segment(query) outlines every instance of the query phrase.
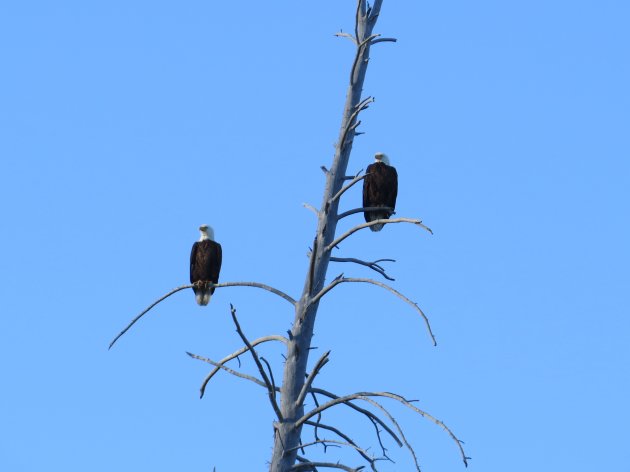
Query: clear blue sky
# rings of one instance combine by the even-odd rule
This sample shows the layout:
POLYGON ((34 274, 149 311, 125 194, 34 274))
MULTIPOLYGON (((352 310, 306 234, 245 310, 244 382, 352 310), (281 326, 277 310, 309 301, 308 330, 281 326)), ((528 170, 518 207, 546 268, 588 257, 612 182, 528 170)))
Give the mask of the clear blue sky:
MULTIPOLYGON (((218 471, 265 470, 271 452, 273 415, 263 389, 225 374, 217 376, 201 401, 197 390, 209 368, 185 355, 188 350, 217 360, 241 346, 228 314, 231 301, 249 338, 287 331, 294 316, 285 301, 257 289, 219 289, 208 308, 198 308, 190 292, 179 293, 157 307, 108 352, 108 341, 144 307, 169 289, 187 282, 189 251, 200 223, 212 223, 225 254, 221 281, 259 280, 299 296, 316 221, 302 202, 320 206, 324 177, 319 167, 331 163, 353 53, 351 43, 332 34, 352 30, 355 0, 251 2, 79 1, 0 3, 0 278, 0 359, 0 470, 15 471, 218 471)), ((321 304, 314 344, 333 353, 317 384, 341 394, 364 390, 389 390, 420 400, 419 405, 447 423, 466 444, 472 470, 490 472, 626 470, 628 462, 629 385, 630 147, 630 4, 624 0, 385 2, 376 31, 399 40, 374 47, 364 93, 377 99, 365 113, 348 171, 364 169, 375 151, 387 152, 400 174, 398 216, 421 217, 436 233, 432 236, 406 225, 392 225, 380 233, 361 232, 341 246, 338 256, 397 259, 388 268, 396 287, 421 305, 432 321, 439 345, 432 348, 421 320, 404 303, 374 286, 339 286, 321 304)), ((464 470, 453 443, 439 428, 389 403, 417 450, 424 472, 464 470)), ((366 446, 373 445, 370 424, 353 413, 342 413, 346 432, 366 446)), ((390 443, 389 450, 398 463, 381 467, 385 471, 411 471, 409 454, 390 443)), ((363 268, 336 264, 328 275, 379 276, 363 268)), ((261 350, 281 378, 281 351, 270 346, 261 350)), ((361 199, 357 188, 342 203, 344 210, 358 206, 361 199)), ((339 456, 351 464, 361 464, 356 454, 339 456)), ((243 356, 243 371, 254 373, 251 360, 243 356)))

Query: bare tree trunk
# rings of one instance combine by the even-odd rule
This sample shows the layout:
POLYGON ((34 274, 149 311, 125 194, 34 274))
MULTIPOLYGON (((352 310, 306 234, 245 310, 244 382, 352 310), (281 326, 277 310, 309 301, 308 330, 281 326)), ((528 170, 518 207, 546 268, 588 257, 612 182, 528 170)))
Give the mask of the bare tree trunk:
MULTIPOLYGON (((277 288, 258 282, 243 281, 212 284, 214 288, 233 287, 253 287, 271 292, 289 302, 295 308, 295 319, 288 338, 274 334, 249 341, 238 321, 235 308, 231 304, 231 316, 244 347, 217 361, 192 353, 188 353, 192 358, 211 364, 213 368, 203 381, 199 392, 202 398, 209 381, 221 370, 254 383, 267 390, 270 402, 278 421, 274 422, 274 447, 270 468, 270 472, 309 471, 319 467, 355 471, 362 470, 364 466, 354 468, 335 462, 312 462, 308 458, 298 456, 298 450, 319 444, 344 446, 353 449, 376 471, 375 461, 386 460, 391 461, 381 437, 382 431, 400 447, 406 447, 414 460, 416 472, 421 472, 417 456, 399 424, 379 400, 387 398, 395 401, 442 428, 456 444, 465 465, 469 463, 460 441, 442 421, 414 405, 402 395, 389 392, 358 392, 342 396, 314 386, 313 381, 322 367, 329 361, 330 350, 323 354, 308 375, 306 370, 319 302, 328 293, 341 283, 367 283, 385 289, 412 307, 424 320, 428 332, 434 345, 437 345, 427 317, 417 304, 389 285, 373 279, 339 276, 324 286, 329 262, 351 262, 368 267, 389 280, 393 280, 378 263, 393 259, 380 259, 371 262, 351 257, 331 257, 331 252, 343 241, 358 231, 371 226, 399 223, 413 224, 432 234, 431 229, 424 225, 420 219, 402 218, 379 219, 355 226, 336 238, 336 225, 341 218, 376 208, 357 208, 338 214, 339 201, 345 191, 362 180, 366 175, 347 176, 346 172, 360 114, 373 101, 371 97, 360 99, 369 58, 370 47, 375 43, 396 40, 392 38, 381 38, 372 32, 380 12, 382 0, 375 0, 373 7, 368 7, 367 0, 357 0, 356 21, 354 34, 340 32, 335 35, 350 39, 356 47, 338 141, 330 170, 323 168, 327 175, 322 204, 319 211, 308 205, 318 216, 317 228, 303 290, 298 301, 277 288), (373 424, 380 449, 380 456, 376 456, 362 448, 340 429, 320 422, 321 413, 337 405, 344 405, 363 415, 373 424), (287 351, 282 386, 277 388, 270 364, 256 352, 254 347, 270 341, 280 342, 286 345, 287 351), (224 365, 246 352, 250 353, 257 367, 260 378, 237 371, 224 365), (302 425, 314 427, 315 441, 301 445, 302 425), (304 413, 304 400, 310 393, 318 406, 304 413), (317 434, 318 428, 332 433, 339 438, 320 438, 317 434), (367 403, 378 413, 359 407, 355 401, 367 403), (277 403, 277 392, 281 397, 281 404, 277 403), (325 401, 320 404, 317 400, 318 396, 325 401), (316 422, 310 419, 317 415, 316 422)), ((175 288, 155 301, 134 318, 110 343, 110 348, 141 318, 162 301, 176 293, 209 282, 201 281, 175 288)))
POLYGON ((367 104, 361 102, 361 95, 368 64, 370 46, 376 38, 371 35, 380 11, 382 0, 375 0, 373 7, 369 10, 366 0, 358 0, 355 34, 354 38, 357 48, 355 59, 352 67, 340 131, 333 162, 327 176, 323 199, 318 218, 317 232, 302 294, 296 304, 294 320, 287 349, 287 357, 284 368, 280 408, 282 419, 275 424, 275 434, 274 447, 270 468, 270 472, 287 472, 292 468, 296 460, 302 427, 295 424, 304 414, 303 401, 297 402, 305 382, 307 364, 319 301, 311 303, 312 298, 323 289, 331 253, 330 243, 334 240, 337 223, 339 198, 333 199, 343 186, 356 128, 358 124, 358 114, 367 104))

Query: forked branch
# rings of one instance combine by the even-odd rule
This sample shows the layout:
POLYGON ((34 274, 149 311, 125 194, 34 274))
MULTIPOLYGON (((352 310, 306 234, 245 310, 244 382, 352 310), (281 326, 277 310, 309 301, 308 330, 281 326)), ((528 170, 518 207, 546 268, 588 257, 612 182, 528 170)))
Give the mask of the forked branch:
MULTIPOLYGON (((267 389, 267 385, 262 381, 254 377, 237 371, 210 359, 188 352, 185 353, 191 357, 191 358, 203 361, 227 372, 237 377, 251 381, 262 387, 267 389)), ((281 389, 277 388, 277 392, 281 389)))
MULTIPOLYGON (((311 426, 331 431, 340 437, 346 442, 353 446, 358 453, 367 461, 371 464, 371 465, 374 470, 373 463, 379 459, 370 457, 364 449, 358 447, 355 442, 341 431, 335 427, 320 423, 310 421, 306 421, 305 424, 311 426)), ((392 460, 384 456, 382 460, 392 460)), ((316 439, 316 441, 321 441, 320 439, 316 439)))
POLYGON ((230 304, 231 315, 237 331, 243 341, 247 347, 255 362, 266 386, 267 387, 270 401, 279 421, 283 422, 283 417, 276 400, 276 395, 275 397, 276 390, 275 385, 271 382, 264 369, 258 355, 246 337, 241 328, 236 316, 236 311, 232 304, 230 304))
MULTIPOLYGON (((370 103, 374 102, 373 97, 368 97, 357 104, 354 111, 351 115, 343 132, 341 140, 339 144, 341 148, 345 147, 348 141, 347 140, 350 131, 354 131, 358 127, 360 123, 357 119, 360 113, 369 107, 370 103)), ((354 59, 358 59, 359 55, 354 59)))
POLYGON ((287 452, 304 448, 319 444, 323 444, 325 446, 332 444, 332 445, 345 446, 354 449, 362 455, 362 457, 366 458, 372 466, 376 458, 371 458, 367 455, 367 451, 359 447, 355 444, 351 442, 335 440, 331 439, 321 439, 308 443, 302 444, 291 449, 287 450, 287 452))
POLYGON ((330 349, 322 355, 315 365, 312 371, 309 375, 300 392, 297 398, 296 402, 297 406, 302 404, 316 376, 324 365, 329 362, 330 349))
MULTIPOLYGON (((236 358, 249 350, 250 349, 246 346, 225 357, 216 363, 208 362, 216 366, 215 367, 204 380, 200 388, 200 398, 203 398, 207 384, 218 371, 223 368, 223 365, 229 361, 236 358)), ((269 336, 261 337, 251 342, 252 347, 265 342, 274 341, 278 341, 284 343, 285 345, 288 343, 288 339, 283 336, 277 335, 271 335, 269 336)))
POLYGON ((334 34, 334 36, 339 37, 344 37, 349 39, 354 43, 352 44, 358 45, 358 43, 355 37, 352 35, 351 34, 341 31, 339 32, 334 34))
POLYGON ((420 307, 414 302, 409 299, 404 295, 388 285, 372 279, 343 277, 343 276, 335 279, 327 286, 322 289, 319 293, 312 298, 311 303, 317 303, 322 297, 336 286, 342 283, 354 282, 359 283, 367 283, 375 285, 385 289, 389 291, 410 305, 421 315, 425 322, 429 334, 435 347, 437 344, 436 340, 431 328, 429 320, 420 307))
POLYGON ((369 262, 364 261, 356 258, 347 258, 331 257, 330 260, 332 262, 349 262, 354 263, 365 266, 377 272, 387 279, 387 280, 394 281, 395 279, 391 277, 386 273, 384 268, 378 263, 383 262, 397 262, 393 259, 379 259, 375 261, 369 262))
POLYGON ((379 403, 368 397, 361 397, 361 399, 371 404, 382 411, 386 415, 389 420, 396 428, 405 446, 408 450, 414 461, 415 466, 417 472, 421 472, 421 471, 415 451, 407 440, 403 431, 399 424, 391 414, 384 406, 379 403))
MULTIPOLYGON (((337 403, 342 403, 367 417, 374 425, 380 442, 380 434, 377 425, 379 425, 392 437, 399 447, 403 447, 403 444, 394 431, 379 417, 370 411, 358 406, 350 401, 341 400, 337 403)), ((339 396, 320 388, 311 388, 311 393, 322 395, 335 400, 339 400, 343 397, 339 396)), ((318 405, 316 409, 320 414, 323 409, 318 405)), ((385 450, 384 446, 382 450, 385 450)), ((307 420, 310 419, 311 415, 307 420)))
POLYGON ((369 397, 384 397, 393 399, 416 412, 423 417, 431 421, 442 428, 451 438, 456 444, 459 450, 465 465, 467 466, 469 457, 466 456, 462 446, 462 443, 444 423, 425 411, 416 407, 402 396, 388 392, 360 392, 335 398, 328 402, 323 404, 307 413, 296 422, 296 426, 303 424, 312 417, 338 404, 347 404, 352 400, 365 400, 369 397))

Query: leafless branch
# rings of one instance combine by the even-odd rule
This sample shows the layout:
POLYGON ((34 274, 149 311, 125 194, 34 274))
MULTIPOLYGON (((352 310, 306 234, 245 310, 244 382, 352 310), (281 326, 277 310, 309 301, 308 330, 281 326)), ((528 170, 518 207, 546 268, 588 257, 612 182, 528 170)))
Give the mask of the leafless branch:
POLYGON ((402 429, 394 417, 390 414, 388 410, 384 408, 381 404, 375 401, 368 397, 361 397, 362 400, 366 401, 382 411, 394 425, 397 429, 400 436, 406 447, 410 453, 414 461, 417 472, 421 472, 415 451, 407 440, 402 429))
POLYGON ((394 399, 442 428, 451 438, 457 445, 462 457, 464 463, 467 467, 469 457, 466 456, 461 442, 447 426, 441 421, 424 411, 416 407, 403 397, 399 395, 388 392, 360 392, 340 397, 334 398, 330 401, 308 412, 296 422, 296 427, 302 424, 313 416, 329 408, 338 404, 348 404, 349 401, 356 399, 364 400, 368 397, 384 397, 394 399))
POLYGON ((340 32, 336 33, 335 32, 334 36, 339 37, 344 37, 349 39, 354 43, 352 44, 358 45, 357 41, 355 37, 348 33, 340 32))
POLYGON ((359 45, 359 47, 363 47, 369 43, 370 44, 372 44, 382 35, 378 34, 372 34, 372 35, 364 39, 359 45))
POLYGON ((350 442, 330 439, 321 439, 308 443, 302 444, 294 448, 287 450, 287 452, 304 448, 314 445, 321 444, 327 445, 330 444, 334 445, 351 447, 361 454, 367 460, 372 464, 375 458, 370 458, 367 454, 367 452, 359 447, 355 444, 350 442))
POLYGON ((276 387, 275 381, 272 368, 268 361, 263 357, 261 355, 260 360, 265 363, 266 366, 269 373, 269 375, 273 392, 279 391, 279 388, 276 387))
POLYGON ((433 234, 432 230, 423 224, 421 220, 417 219, 405 218, 396 218, 394 219, 382 219, 374 220, 368 223, 361 224, 354 227, 349 230, 341 236, 336 239, 326 247, 326 250, 329 251, 336 246, 341 242, 354 233, 362 229, 379 224, 408 223, 416 225, 424 229, 430 233, 433 234))
POLYGON ((307 461, 309 462, 301 462, 300 464, 296 464, 289 470, 296 471, 313 471, 315 467, 330 468, 340 469, 349 472, 359 472, 365 468, 364 466, 360 466, 356 468, 349 467, 339 463, 313 462, 307 461))
MULTIPOLYGON (((189 356, 195 359, 203 361, 227 372, 237 377, 249 380, 266 389, 267 385, 262 381, 252 376, 236 371, 210 359, 188 352, 186 352, 189 356)), ((281 389, 277 388, 277 392, 281 389)))
MULTIPOLYGON (((346 139, 348 135, 349 131, 354 130, 361 123, 356 121, 359 114, 364 110, 368 108, 370 103, 374 102, 373 97, 367 97, 359 103, 356 106, 348 121, 339 144, 343 148, 346 144, 346 139)), ((358 53, 357 58, 360 57, 358 53)))
MULTIPOLYGON (((316 440, 319 439, 318 434, 318 427, 321 423, 321 411, 317 416, 317 420, 314 422, 310 422, 313 424, 314 428, 314 436, 316 440)), ((311 391, 310 393, 312 397, 316 407, 318 407, 319 403, 317 397, 315 393, 311 391)))
POLYGON ((357 113, 367 108, 369 104, 374 102, 375 101, 374 97, 370 96, 369 96, 359 102, 355 107, 357 111, 354 113, 357 113))
MULTIPOLYGON (((283 298, 295 306, 296 302, 292 297, 277 289, 268 285, 256 282, 225 282, 227 283, 213 284, 209 284, 209 286, 217 288, 240 286, 261 288, 277 295, 283 298)), ((195 284, 187 284, 174 289, 151 304, 131 321, 111 342, 108 349, 111 349, 118 339, 126 333, 137 321, 154 307, 161 302, 175 293, 185 289, 192 288, 195 284)))
POLYGON ((413 307, 421 315, 425 322, 428 331, 434 345, 435 347, 437 344, 436 340, 431 328, 428 318, 417 304, 393 288, 381 282, 372 279, 341 277, 333 280, 329 285, 325 287, 316 295, 312 298, 311 303, 315 303, 320 300, 323 296, 335 287, 336 285, 347 282, 368 283, 381 287, 389 291, 413 307))
POLYGON ((270 381, 255 350, 246 337, 241 329, 236 316, 236 311, 232 304, 230 304, 231 315, 237 331, 245 345, 246 345, 256 364, 266 386, 267 387, 270 401, 279 421, 283 422, 283 417, 276 401, 275 392, 275 387, 270 381))
POLYGON ((329 362, 329 356, 331 351, 329 350, 322 355, 315 365, 312 371, 308 377, 301 390, 297 398, 296 402, 297 406, 302 404, 311 386, 314 379, 324 365, 329 362))
POLYGON ((319 212, 315 207, 308 203, 304 203, 301 205, 306 208, 313 212, 318 218, 319 216, 319 212))
POLYGON ((418 408, 403 397, 394 393, 386 392, 370 393, 372 392, 363 392, 364 396, 370 396, 370 395, 390 398, 396 400, 408 408, 434 423, 446 432, 456 444, 459 450, 465 466, 467 467, 470 457, 467 457, 462 445, 462 441, 457 438, 450 428, 445 425, 444 423, 425 411, 418 408))
POLYGON ((379 273, 385 278, 390 281, 394 281, 395 279, 386 274, 385 269, 378 263, 383 261, 392 262, 396 261, 393 259, 379 259, 375 261, 371 262, 367 262, 359 259, 353 258, 345 258, 331 257, 330 260, 332 262, 350 262, 355 263, 366 266, 375 271, 379 273))
POLYGON ((339 220, 351 215, 368 211, 389 211, 391 215, 395 214, 394 208, 388 207, 362 207, 360 208, 356 208, 345 212, 338 215, 337 218, 339 220))
POLYGON ((350 182, 343 187, 335 194, 331 200, 331 203, 335 201, 341 197, 346 191, 358 182, 364 179, 367 174, 363 174, 365 175, 358 175, 353 178, 350 182))
MULTIPOLYGON (((320 428, 328 430, 336 434, 343 439, 348 443, 353 446, 366 461, 370 462, 373 470, 375 470, 373 463, 379 458, 371 458, 364 449, 358 447, 355 442, 341 431, 335 427, 324 424, 311 421, 306 421, 305 424, 316 428, 320 428)), ((383 457, 384 461, 386 459, 391 461, 391 459, 383 457)), ((320 439, 316 437, 316 441, 320 441, 320 439)))
POLYGON ((254 287, 263 289, 275 294, 283 298, 293 305, 295 306, 296 302, 294 299, 285 293, 275 288, 268 285, 256 282, 227 282, 211 285, 216 288, 229 287, 241 286, 248 287, 254 287))
POLYGON ((164 300, 172 295, 177 292, 188 288, 192 288, 192 284, 188 284, 176 288, 172 290, 154 302, 150 305, 138 315, 110 342, 108 349, 111 349, 118 339, 122 336, 143 316, 155 306, 164 300))
POLYGON ((397 39, 395 38, 378 38, 371 41, 372 46, 373 45, 382 42, 397 42, 397 39))
MULTIPOLYGON (((210 361, 215 367, 204 380, 200 388, 200 398, 203 398, 207 384, 218 371, 223 368, 223 365, 227 362, 241 355, 250 349, 246 346, 225 357, 216 363, 210 361)), ((278 341, 284 343, 285 345, 288 343, 288 339, 283 336, 277 335, 272 335, 268 336, 262 337, 251 342, 251 346, 256 346, 259 344, 270 341, 278 341)))
MULTIPOLYGON (((311 388, 311 392, 325 396, 332 399, 338 403, 344 404, 367 417, 372 421, 380 438, 376 424, 380 425, 396 442, 400 448, 403 444, 394 431, 376 415, 370 411, 358 406, 350 401, 345 400, 341 397, 334 394, 323 389, 317 388, 311 388)), ((317 412, 314 414, 319 414, 325 409, 318 405, 313 411, 317 412)), ((310 419, 314 415, 310 415, 306 420, 310 419)), ((302 419, 298 420, 302 422, 302 419)), ((385 451, 384 446, 383 449, 385 451)))

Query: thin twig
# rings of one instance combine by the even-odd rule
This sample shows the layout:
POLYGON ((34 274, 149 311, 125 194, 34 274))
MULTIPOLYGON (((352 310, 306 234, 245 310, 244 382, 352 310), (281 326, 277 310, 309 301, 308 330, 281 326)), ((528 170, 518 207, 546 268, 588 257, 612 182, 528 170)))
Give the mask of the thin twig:
POLYGON ((369 392, 364 392, 365 396, 370 396, 367 394, 390 398, 398 401, 405 406, 410 409, 439 426, 447 433, 456 444, 460 452, 465 466, 467 467, 470 457, 466 456, 465 452, 462 445, 462 441, 457 438, 450 428, 445 425, 444 423, 425 411, 418 408, 409 401, 400 395, 388 392, 379 392, 375 393, 369 392))
POLYGON ((264 362, 268 370, 270 379, 271 381, 272 390, 275 392, 279 390, 276 386, 272 368, 271 367, 269 363, 265 358, 261 356, 260 360, 264 362))
POLYGON ((407 440, 402 429, 399 424, 386 408, 379 403, 368 397, 361 397, 361 399, 371 404, 382 411, 394 425, 397 429, 403 442, 410 453, 414 461, 417 472, 421 472, 420 466, 415 452, 411 445, 407 440))
POLYGON ((230 304, 231 315, 237 331, 243 341, 248 348, 249 351, 252 356, 267 387, 270 401, 279 421, 284 422, 283 417, 276 401, 275 393, 275 389, 265 372, 259 357, 253 347, 248 340, 242 330, 236 316, 236 311, 232 304, 230 304))
POLYGON ((355 37, 348 33, 340 32, 339 33, 335 33, 334 36, 339 37, 344 37, 349 39, 356 45, 358 45, 358 43, 355 37))
POLYGON ((324 353, 317 362, 314 367, 312 371, 309 375, 300 392, 296 400, 296 405, 302 405, 307 394, 316 376, 324 365, 329 362, 329 356, 331 351, 329 350, 324 353))
MULTIPOLYGON (((341 401, 337 403, 342 403, 369 418, 374 423, 375 422, 379 425, 392 437, 399 447, 403 447, 403 444, 394 431, 376 415, 370 411, 358 406, 350 401, 341 400, 341 401)), ((311 388, 311 392, 325 396, 334 400, 338 400, 343 398, 323 389, 317 388, 311 388)), ((316 409, 320 414, 324 409, 318 405, 316 409)), ((378 434, 378 427, 377 432, 378 434)))
POLYGON ((430 233, 433 234, 432 230, 423 224, 421 220, 417 219, 405 218, 397 218, 393 219, 382 219, 374 220, 370 222, 358 225, 352 228, 345 233, 341 236, 336 239, 326 247, 326 251, 330 251, 341 242, 354 233, 362 229, 379 224, 408 223, 416 225, 424 229, 430 233))
MULTIPOLYGON (((321 416, 321 411, 317 416, 317 421, 315 422, 310 422, 314 424, 314 436, 316 440, 319 439, 318 434, 318 425, 320 424, 322 415, 321 416)), ((310 393, 312 397, 316 407, 319 407, 319 403, 316 394, 310 390, 309 394, 310 393)))
POLYGON ((315 207, 308 203, 304 203, 301 205, 306 208, 313 212, 318 218, 319 216, 319 212, 315 207))
MULTIPOLYGON (((325 443, 341 446, 345 446, 350 447, 361 453, 367 457, 367 452, 359 447, 355 444, 349 442, 330 439, 323 439, 317 440, 312 442, 299 445, 286 451, 289 452, 314 445, 321 444, 328 445, 325 443)), ((374 459, 368 459, 370 462, 374 459)))
POLYGON ((402 294, 390 286, 378 281, 372 279, 341 277, 333 280, 329 285, 325 287, 316 295, 311 299, 311 303, 316 303, 327 293, 334 288, 338 284, 350 282, 363 283, 369 283, 383 288, 389 291, 413 307, 421 315, 425 322, 428 331, 434 345, 435 347, 437 344, 436 340, 431 328, 429 320, 418 304, 412 301, 402 294))
MULTIPOLYGON (((241 355, 250 349, 246 346, 220 360, 218 363, 213 364, 215 367, 204 380, 200 388, 200 398, 203 398, 207 384, 218 371, 223 368, 223 365, 227 362, 241 355)), ((270 341, 279 341, 285 344, 288 344, 288 339, 283 336, 277 335, 271 335, 269 336, 261 337, 251 342, 251 346, 256 346, 259 344, 270 341)))
POLYGON ((346 144, 346 139, 349 131, 353 130, 361 123, 355 121, 360 113, 364 110, 368 108, 370 103, 374 102, 373 97, 368 97, 362 101, 355 107, 355 111, 351 114, 348 120, 347 125, 343 132, 342 137, 339 144, 342 149, 346 144))
POLYGON ((395 214, 394 208, 388 207, 362 207, 360 208, 356 208, 342 213, 337 216, 337 220, 340 220, 344 218, 353 214, 360 213, 368 211, 388 211, 391 215, 395 214))
POLYGON ((416 407, 403 397, 394 393, 386 392, 359 392, 342 397, 338 397, 306 413, 303 417, 296 421, 296 427, 298 427, 313 416, 329 408, 338 404, 348 404, 349 401, 356 399, 364 400, 364 397, 384 397, 394 399, 442 428, 451 438, 457 445, 462 457, 464 463, 467 467, 469 457, 466 456, 461 442, 454 434, 444 423, 423 410, 416 407))
POLYGON ((392 281, 396 280, 385 273, 385 269, 378 263, 383 261, 392 262, 397 262, 393 259, 379 259, 375 261, 371 262, 367 262, 356 258, 347 258, 331 257, 330 260, 332 262, 350 262, 359 264, 367 267, 381 274, 385 279, 392 281))
MULTIPOLYGON (((186 352, 189 356, 195 359, 203 361, 227 372, 233 375, 244 379, 249 380, 266 389, 267 389, 267 385, 262 381, 254 377, 237 371, 212 360, 189 352, 186 352)), ((281 391, 278 387, 276 391, 281 391)))
MULTIPOLYGON (((336 434, 354 447, 365 460, 369 462, 373 470, 376 470, 373 464, 375 462, 378 460, 387 460, 391 461, 391 459, 387 457, 379 458, 370 457, 367 453, 367 451, 361 448, 359 448, 353 440, 338 429, 332 426, 320 423, 313 422, 308 420, 305 424, 306 425, 317 427, 328 430, 336 434)), ((319 442, 319 437, 315 439, 319 442)))
POLYGON ((111 342, 108 349, 111 349, 118 339, 123 335, 143 316, 155 306, 164 300, 172 295, 177 292, 188 288, 192 288, 193 284, 188 284, 176 288, 166 294, 154 302, 150 305, 138 315, 117 335, 111 342))

